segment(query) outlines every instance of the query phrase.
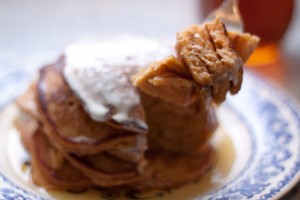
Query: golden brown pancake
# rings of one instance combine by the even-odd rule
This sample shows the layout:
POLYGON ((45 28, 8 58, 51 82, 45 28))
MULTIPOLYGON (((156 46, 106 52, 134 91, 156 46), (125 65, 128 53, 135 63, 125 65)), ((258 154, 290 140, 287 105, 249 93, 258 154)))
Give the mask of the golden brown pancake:
POLYGON ((150 128, 148 135, 148 141, 149 149, 154 150, 162 150, 174 152, 179 152, 189 154, 196 154, 202 151, 203 145, 206 144, 217 126, 217 122, 214 107, 205 108, 201 107, 197 104, 187 107, 183 107, 168 103, 158 98, 150 96, 146 94, 142 94, 142 100, 145 110, 147 121, 150 128))
POLYGON ((79 190, 94 186, 108 187, 109 186, 117 186, 121 184, 128 183, 132 179, 136 180, 139 172, 145 164, 144 159, 143 152, 134 152, 135 149, 126 152, 126 149, 113 149, 93 155, 82 156, 74 154, 68 154, 68 151, 59 151, 48 142, 53 142, 53 140, 47 140, 45 132, 42 130, 44 127, 44 123, 37 121, 41 118, 35 106, 27 106, 30 105, 35 105, 36 99, 36 84, 33 83, 29 88, 27 92, 17 100, 17 103, 22 112, 16 120, 16 127, 20 130, 23 142, 32 156, 32 163, 33 179, 35 183, 49 189, 57 188, 71 190, 79 190), (83 174, 87 173, 89 175, 91 170, 92 172, 88 180, 83 174), (76 179, 78 172, 81 176, 78 178, 83 181, 74 180, 76 179), (75 164, 72 166, 68 160, 75 164), (73 166, 79 166, 78 168, 73 166))
POLYGON ((40 128, 36 126, 34 128, 29 124, 37 124, 36 120, 29 115, 16 119, 17 128, 20 131, 22 140, 25 145, 31 156, 32 177, 34 182, 38 185, 44 187, 48 189, 62 189, 76 191, 88 188, 92 185, 91 181, 86 178, 83 173, 78 170, 67 162, 59 152, 54 148, 53 148, 40 128))
POLYGON ((119 159, 108 154, 102 153, 101 154, 88 156, 87 155, 82 157, 77 156, 68 154, 65 155, 67 160, 75 167, 81 171, 87 177, 92 181, 95 186, 108 187, 113 187, 125 185, 134 181, 135 181, 141 177, 136 167, 133 163, 128 162, 124 162, 124 160, 119 159))
MULTIPOLYGON (((73 152, 77 154, 93 154, 110 149, 132 147, 138 145, 138 137, 145 137, 145 133, 139 133, 113 127, 106 123, 99 122, 92 120, 90 116, 85 112, 81 103, 78 99, 65 83, 59 69, 63 63, 60 61, 53 66, 49 66, 41 70, 41 74, 38 83, 38 106, 42 121, 45 123, 45 131, 49 138, 51 138, 56 146, 64 151, 73 152)), ((145 149, 144 144, 141 147, 143 151, 145 149)))
POLYGON ((40 126, 32 126, 33 123, 37 124, 36 120, 29 115, 23 113, 23 117, 16 119, 17 128, 20 131, 22 140, 26 147, 29 151, 32 158, 32 163, 33 179, 35 183, 48 189, 53 189, 57 188, 71 190, 79 190, 88 188, 94 186, 109 187, 123 185, 139 178, 139 174, 137 164, 115 157, 108 153, 103 152, 95 155, 88 155, 82 156, 73 154, 69 154, 58 150, 49 143, 49 141, 40 126))
POLYGON ((190 155, 185 154, 160 151, 156 152, 147 152, 146 157, 149 162, 145 169, 145 171, 142 175, 141 179, 136 182, 132 184, 128 184, 130 189, 141 191, 146 191, 158 189, 169 189, 179 187, 196 181, 208 171, 212 166, 215 161, 215 153, 210 146, 205 146, 207 147, 203 147, 202 151, 196 154, 190 155))
MULTIPOLYGON (((29 127, 37 128, 35 127, 37 127, 41 128, 42 124, 36 101, 37 100, 36 96, 37 90, 36 84, 37 83, 33 82, 25 93, 16 100, 16 103, 21 110, 22 111, 18 120, 22 120, 23 117, 26 121, 27 119, 28 118, 33 118, 36 120, 30 120, 30 122, 26 128, 26 130, 30 130, 33 129, 29 127)), ((106 151, 107 153, 122 159, 126 161, 128 161, 139 164, 139 168, 141 171, 144 165, 145 165, 145 161, 143 153, 145 146, 145 142, 146 142, 143 136, 141 136, 134 139, 138 140, 137 145, 133 146, 129 146, 129 142, 128 144, 124 144, 117 146, 112 146, 112 148, 106 151), (120 148, 118 147, 123 147, 121 146, 126 147, 128 148, 120 148)), ((45 122, 44 120, 44 124, 48 122, 47 121, 45 122)), ((17 126, 18 128, 18 124, 16 124, 17 126)))

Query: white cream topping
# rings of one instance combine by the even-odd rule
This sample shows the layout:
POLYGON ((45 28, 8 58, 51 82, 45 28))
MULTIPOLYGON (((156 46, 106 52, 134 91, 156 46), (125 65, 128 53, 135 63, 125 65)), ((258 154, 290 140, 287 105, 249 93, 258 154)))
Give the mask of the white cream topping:
POLYGON ((72 45, 67 48, 65 52, 66 61, 66 65, 64 69, 64 75, 65 79, 71 88, 79 97, 83 101, 85 109, 95 121, 105 121, 111 118, 119 123, 130 123, 134 121, 140 121, 139 119, 135 119, 131 114, 132 109, 140 104, 140 97, 130 80, 133 74, 137 73, 141 68, 145 67, 154 62, 162 59, 172 54, 172 49, 168 46, 159 44, 158 42, 142 38, 136 37, 122 36, 124 37, 118 37, 112 40, 106 40, 98 42, 83 42, 72 45))

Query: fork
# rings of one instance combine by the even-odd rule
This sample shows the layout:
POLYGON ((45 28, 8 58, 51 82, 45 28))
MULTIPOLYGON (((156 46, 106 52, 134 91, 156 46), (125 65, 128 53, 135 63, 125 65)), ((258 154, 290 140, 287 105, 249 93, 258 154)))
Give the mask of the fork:
POLYGON ((219 17, 221 21, 225 24, 227 30, 239 32, 243 32, 244 31, 244 27, 243 23, 238 7, 239 0, 224 0, 222 4, 217 8, 207 15, 207 16, 204 20, 204 22, 208 22, 213 20, 214 18, 219 17))

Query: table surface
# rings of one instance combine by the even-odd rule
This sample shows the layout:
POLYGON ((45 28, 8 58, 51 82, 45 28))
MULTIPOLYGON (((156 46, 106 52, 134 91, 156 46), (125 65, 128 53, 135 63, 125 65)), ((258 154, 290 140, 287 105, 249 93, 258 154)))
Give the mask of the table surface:
MULTIPOLYGON (((191 24, 200 22, 199 13, 199 4, 197 0, 153 0, 149 1, 131 0, 112 0, 108 1, 100 0, 91 0, 87 1, 75 0, 28 1, 6 0, 0 0, 0 76, 4 74, 21 64, 23 67, 36 68, 54 59, 66 44, 83 37, 105 36, 115 34, 125 33, 142 35, 160 39, 165 38, 175 38, 175 33, 181 30, 191 24)), ((280 47, 280 59, 278 62, 265 66, 247 69, 260 74, 274 83, 286 89, 299 101, 300 97, 300 58, 300 0, 295 0, 295 7, 293 19, 280 47)), ((300 199, 300 182, 296 188, 282 199, 300 199)))

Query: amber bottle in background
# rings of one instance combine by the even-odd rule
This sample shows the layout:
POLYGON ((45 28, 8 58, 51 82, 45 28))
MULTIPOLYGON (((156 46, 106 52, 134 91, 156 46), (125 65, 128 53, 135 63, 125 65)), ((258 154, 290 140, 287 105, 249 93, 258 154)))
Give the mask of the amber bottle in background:
MULTIPOLYGON (((277 61, 278 57, 278 46, 290 23, 292 16, 294 4, 294 0, 239 0, 239 6, 240 12, 244 21, 245 31, 260 36, 261 40, 259 48, 257 49, 248 62, 249 65, 256 66, 260 66, 271 63, 277 61)), ((200 18, 203 19, 208 13, 221 4, 224 0, 199 0, 200 4, 200 18)))

